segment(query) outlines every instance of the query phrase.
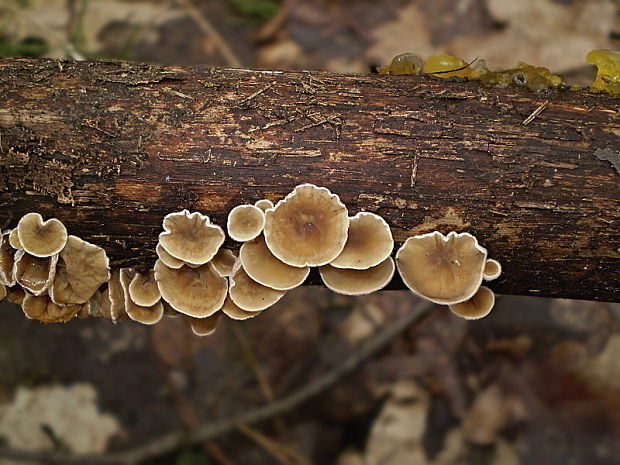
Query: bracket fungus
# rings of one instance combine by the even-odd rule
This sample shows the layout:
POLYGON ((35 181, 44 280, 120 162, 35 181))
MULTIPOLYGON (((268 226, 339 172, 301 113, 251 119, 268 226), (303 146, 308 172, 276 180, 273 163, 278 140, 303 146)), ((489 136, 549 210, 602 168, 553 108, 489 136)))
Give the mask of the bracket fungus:
POLYGON ((25 297, 26 293, 20 286, 15 286, 8 289, 6 299, 11 303, 16 304, 21 306, 25 297))
POLYGON ((300 268, 289 265, 281 261, 273 255, 267 246, 264 237, 262 235, 253 240, 245 243, 240 247, 239 258, 245 271, 250 277, 250 278, 258 283, 276 290, 290 290, 302 284, 307 277, 310 271, 309 267, 300 268))
POLYGON ((214 257, 211 262, 216 270, 221 276, 226 277, 231 276, 234 265, 237 259, 236 253, 228 249, 220 249, 214 257))
POLYGON ((174 257, 165 250, 161 243, 156 244, 156 253, 159 259, 167 266, 171 268, 178 269, 182 268, 186 263, 182 260, 180 260, 174 257))
MULTIPOLYGON (((163 315, 163 307, 159 300, 159 296, 151 305, 139 305, 131 298, 130 288, 136 277, 139 279, 142 277, 131 268, 120 268, 119 278, 123 293, 125 310, 129 318, 140 323, 147 325, 151 325, 160 321, 163 315)), ((147 300, 152 300, 154 296, 150 295, 147 300)), ((138 293, 140 297, 144 297, 144 293, 138 293)), ((159 293, 155 284, 157 295, 159 293)), ((140 290, 144 290, 142 287, 140 290)))
POLYGON ((266 309, 275 304, 285 293, 285 291, 276 290, 261 284, 251 279, 243 268, 240 260, 238 260, 230 277, 229 294, 232 300, 237 306, 243 310, 251 312, 258 312, 266 309))
POLYGON ((491 259, 487 259, 484 266, 483 275, 483 279, 486 281, 490 281, 498 278, 501 274, 502 270, 501 265, 497 260, 491 259))
POLYGON ((255 317, 263 312, 260 311, 247 311, 240 308, 235 304, 228 295, 221 310, 225 315, 234 320, 244 320, 255 317))
POLYGON ((256 201, 254 205, 256 207, 262 210, 263 212, 271 208, 273 208, 274 205, 272 201, 267 199, 261 199, 257 201, 256 201))
POLYGON ((342 252, 347 239, 349 220, 347 209, 336 194, 332 194, 327 188, 316 186, 312 184, 301 184, 272 208, 265 211, 266 221, 264 232, 266 243, 270 250, 278 259, 287 264, 298 267, 313 266, 322 266, 332 261, 342 252))
POLYGON ((20 285, 34 295, 38 296, 46 292, 48 288, 54 280, 58 258, 58 254, 48 257, 36 257, 29 254, 22 250, 18 250, 15 256, 14 268, 13 273, 16 283, 20 285))
POLYGON ((391 255, 393 249, 394 243, 391 231, 389 226, 383 218, 376 214, 368 212, 361 212, 350 218, 348 237, 343 250, 330 264, 332 267, 363 270, 378 265, 391 255))
POLYGON ((393 258, 389 257, 376 266, 361 270, 337 268, 330 265, 326 265, 319 268, 320 275, 325 285, 331 290, 340 294, 356 296, 368 294, 384 288, 391 280, 395 271, 395 267, 393 258))
POLYGON ((100 286, 110 279, 109 260, 104 249, 70 234, 64 248, 60 253, 55 276, 52 284, 49 289, 49 293, 53 301, 59 305, 82 304, 89 300, 100 286))
POLYGON ((14 229, 9 232, 9 244, 10 244, 12 248, 17 249, 15 250, 23 249, 23 248, 19 239, 19 236, 17 228, 14 229))
POLYGON ((56 323, 67 322, 77 316, 81 309, 81 305, 69 305, 63 306, 55 304, 48 295, 36 296, 26 293, 21 304, 23 312, 28 318, 37 320, 44 323, 56 323))
POLYGON ((54 218, 44 221, 42 217, 39 213, 28 213, 22 217, 18 223, 17 227, 20 245, 25 251, 34 256, 39 257, 47 257, 58 253, 64 248, 67 241, 67 231, 65 227, 59 220, 54 218))
POLYGON ((491 311, 495 302, 495 295, 492 290, 482 285, 475 294, 469 299, 460 303, 449 305, 450 310, 455 314, 461 317, 470 320, 479 319, 488 315, 491 311))
POLYGON ((161 295, 157 286, 154 275, 154 271, 150 270, 147 274, 142 274, 136 271, 128 286, 127 291, 132 301, 137 305, 147 307, 154 305, 160 301, 161 295))
POLYGON ((16 284, 14 273, 14 264, 16 251, 9 245, 9 232, 5 231, 0 237, 0 284, 10 287, 16 284))
POLYGON ((193 265, 202 265, 210 261, 217 252, 225 240, 225 235, 222 228, 210 222, 209 217, 197 212, 190 213, 187 209, 180 212, 170 213, 164 217, 163 224, 164 231, 159 236, 159 242, 165 251, 177 259, 193 265))
POLYGON ((253 239, 262 233, 265 225, 265 214, 263 210, 256 206, 252 205, 238 205, 231 210, 228 216, 227 223, 227 228, 229 236, 234 240, 240 242, 245 242, 253 239))
POLYGON ((158 260, 154 268, 156 281, 162 297, 173 308, 179 312, 195 318, 204 318, 210 316, 219 310, 222 306, 226 297, 227 289, 227 279, 218 273, 212 263, 207 263, 196 268, 184 266, 180 269, 174 269, 165 265, 162 261, 158 260))
POLYGON ((7 291, 6 287, 2 284, 0 284, 0 301, 4 300, 7 296, 7 291))
POLYGON ((205 318, 200 318, 186 317, 189 321, 191 329, 194 334, 198 336, 208 336, 214 333, 218 326, 221 315, 221 313, 217 313, 213 315, 205 318))
POLYGON ((486 249, 478 244, 477 238, 468 233, 461 233, 451 232, 445 237, 441 232, 435 231, 430 233, 411 237, 407 239, 396 255, 396 259, 398 271, 406 286, 414 293, 432 302, 447 305, 463 302, 471 298, 481 285, 487 254, 486 249))

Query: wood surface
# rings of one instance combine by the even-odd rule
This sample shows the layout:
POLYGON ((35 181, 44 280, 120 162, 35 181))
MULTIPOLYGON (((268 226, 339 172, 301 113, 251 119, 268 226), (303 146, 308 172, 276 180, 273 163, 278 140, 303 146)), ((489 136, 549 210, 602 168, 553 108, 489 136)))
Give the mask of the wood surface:
MULTIPOLYGON (((70 232, 105 248, 115 266, 152 266, 156 257, 154 250, 164 214, 181 209, 199 210, 224 227, 227 213, 236 205, 266 198, 277 201, 299 183, 312 182, 340 195, 352 215, 363 209, 381 214, 391 226, 398 247, 410 235, 437 230, 471 231, 504 267, 503 277, 489 286, 499 293, 620 301, 620 97, 568 90, 540 94, 524 89, 495 89, 423 76, 348 75, 314 72, 168 67, 116 62, 80 62, 28 59, 4 59, 0 61, 0 228, 13 228, 23 214, 33 211, 62 220, 70 232)), ((239 245, 229 240, 225 246, 235 248, 239 245)), ((397 279, 391 287, 404 287, 397 279)))

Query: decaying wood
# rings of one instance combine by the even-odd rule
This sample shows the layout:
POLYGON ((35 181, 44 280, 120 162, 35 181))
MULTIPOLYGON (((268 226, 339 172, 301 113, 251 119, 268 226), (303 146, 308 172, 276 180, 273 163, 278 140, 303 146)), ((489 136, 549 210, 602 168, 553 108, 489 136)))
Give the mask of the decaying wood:
POLYGON ((568 90, 542 96, 525 90, 481 88, 476 84, 417 77, 166 67, 110 62, 85 63, 45 60, 0 60, 0 228, 12 228, 23 214, 32 211, 62 219, 70 232, 106 248, 114 266, 153 265, 156 241, 164 214, 183 208, 202 211, 223 226, 227 212, 236 205, 265 198, 276 201, 301 182, 314 182, 339 194, 352 213, 365 209, 385 216, 399 245, 410 235, 435 230, 471 231, 504 266, 504 275, 490 286, 497 292, 620 301, 620 98, 568 90))

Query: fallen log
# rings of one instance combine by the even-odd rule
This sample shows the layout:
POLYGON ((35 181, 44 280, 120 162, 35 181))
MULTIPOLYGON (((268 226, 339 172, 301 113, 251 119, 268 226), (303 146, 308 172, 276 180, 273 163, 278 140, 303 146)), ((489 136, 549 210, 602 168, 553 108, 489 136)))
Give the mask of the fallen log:
MULTIPOLYGON (((156 257, 154 250, 164 214, 184 208, 202 211, 222 226, 233 206, 266 198, 277 201, 300 183, 311 182, 337 192, 352 214, 366 209, 386 218, 398 246, 410 235, 432 231, 471 231, 503 266, 503 276, 490 286, 497 292, 620 302, 620 97, 566 90, 543 94, 523 90, 485 88, 474 82, 454 82, 421 76, 348 75, 312 72, 153 66, 135 63, 0 59, 0 228, 13 228, 21 216, 32 210, 62 220, 69 232, 105 248, 113 266, 152 266, 156 257)), ((237 248, 230 239, 225 246, 237 248)))

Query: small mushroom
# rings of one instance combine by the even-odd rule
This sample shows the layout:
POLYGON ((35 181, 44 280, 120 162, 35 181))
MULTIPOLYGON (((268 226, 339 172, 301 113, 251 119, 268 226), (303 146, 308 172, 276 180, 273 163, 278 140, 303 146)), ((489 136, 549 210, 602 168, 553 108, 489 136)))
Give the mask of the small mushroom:
POLYGON ((187 209, 180 212, 170 213, 164 217, 163 226, 164 231, 159 236, 159 242, 166 251, 175 258, 194 265, 201 265, 210 261, 217 252, 225 240, 225 234, 220 227, 211 223, 208 217, 198 212, 189 213, 187 209))
POLYGON ((64 249, 60 253, 54 280, 49 289, 49 293, 53 301, 59 305, 82 304, 89 300, 100 286, 110 279, 109 261, 104 249, 70 234, 64 249))
POLYGON ((145 274, 137 273, 136 271, 127 289, 130 299, 137 305, 144 307, 149 307, 154 305, 160 301, 161 295, 157 286, 154 275, 154 271, 151 270, 145 274))
POLYGON ((7 296, 7 290, 5 286, 1 284, 0 285, 0 301, 4 300, 7 296))
POLYGON ((489 281, 493 280, 497 278, 501 275, 502 270, 501 265, 497 260, 491 259, 487 259, 484 267, 483 274, 483 278, 485 281, 489 281))
POLYGON ((226 315, 230 318, 234 320, 244 320, 255 317, 261 313, 260 311, 256 312, 252 311, 246 311, 238 307, 232 300, 228 295, 221 310, 226 315))
MULTIPOLYGON (((147 325, 155 324, 160 321, 163 316, 163 307, 159 300, 159 296, 152 305, 145 306, 136 304, 132 299, 130 292, 130 288, 135 279, 141 276, 131 268, 120 268, 119 277, 124 296, 124 300, 125 310, 129 318, 140 323, 147 325)), ((156 294, 159 294, 158 289, 156 294)))
POLYGON ((238 260, 230 277, 229 295, 232 300, 237 306, 243 310, 251 312, 258 312, 266 309, 275 304, 285 293, 285 291, 276 290, 258 283, 250 278, 243 268, 240 260, 238 260))
POLYGON ((11 230, 9 234, 9 244, 10 244, 12 248, 17 249, 15 250, 23 249, 23 248, 19 239, 18 230, 16 227, 15 229, 11 230))
POLYGON ((245 242, 253 239, 263 232, 265 224, 265 214, 263 210, 253 205, 238 205, 231 210, 228 216, 227 223, 227 228, 229 236, 234 240, 240 242, 245 242))
POLYGON ((37 320, 44 323, 60 323, 67 322, 77 316, 81 309, 81 305, 69 305, 63 306, 57 305, 52 301, 48 295, 34 296, 26 293, 21 304, 23 311, 27 318, 37 320))
POLYGON ((64 248, 67 241, 67 232, 65 227, 59 220, 54 218, 44 221, 41 215, 37 213, 28 213, 21 218, 17 227, 20 245, 25 251, 34 256, 39 257, 47 257, 58 253, 64 248))
POLYGON ((214 257, 211 262, 219 274, 224 277, 228 277, 232 272, 233 267, 235 262, 237 258, 236 254, 232 251, 228 249, 220 249, 214 257))
POLYGON ((200 318, 186 317, 189 321, 192 331, 195 335, 203 337, 208 336, 214 333, 217 328, 221 315, 219 312, 211 316, 204 318, 200 318))
POLYGON ((227 289, 227 280, 216 271, 212 263, 208 263, 196 268, 184 267, 180 269, 168 268, 162 261, 158 260, 154 268, 156 280, 163 299, 167 302, 176 310, 189 316, 197 318, 205 318, 217 312, 222 306, 226 297, 227 289))
POLYGON ((256 201, 254 205, 256 207, 262 210, 263 212, 271 208, 274 206, 273 202, 267 199, 261 199, 257 201, 256 201))
POLYGON ((13 272, 16 252, 9 244, 9 232, 5 231, 0 237, 0 284, 10 287, 15 285, 16 283, 15 277, 13 272))
POLYGON ((368 294, 384 288, 391 280, 395 271, 395 267, 393 258, 389 257, 376 266, 361 270, 355 269, 343 269, 334 267, 330 265, 326 265, 319 268, 320 274, 325 285, 334 292, 341 294, 354 296, 368 294))
POLYGON ((479 319, 484 317, 490 313, 495 303, 495 295, 492 290, 482 285, 475 294, 469 299, 461 303, 449 305, 450 310, 455 314, 466 319, 471 320, 479 319))
POLYGON ((302 284, 307 277, 310 271, 310 267, 305 267, 301 268, 288 265, 275 257, 268 248, 265 242, 264 236, 261 235, 255 239, 245 243, 241 246, 239 255, 243 268, 250 278, 262 285, 278 290, 290 290, 302 284))
POLYGON ((272 253, 281 261, 292 266, 302 267, 309 266, 322 266, 334 260, 342 251, 346 243, 349 220, 347 209, 337 195, 331 193, 328 189, 310 184, 302 184, 297 187, 274 207, 265 212, 266 220, 264 232, 266 243, 272 253))
POLYGON ((6 297, 9 302, 14 304, 21 305, 26 294, 21 286, 13 286, 15 287, 10 287, 7 293, 7 297, 6 297))
POLYGON ((361 212, 350 218, 348 237, 343 250, 329 265, 338 268, 358 269, 363 270, 378 265, 391 255, 393 249, 394 243, 390 228, 386 221, 378 215, 368 212, 361 212))
POLYGON ((126 310, 125 301, 125 296, 120 277, 120 271, 116 269, 112 270, 107 289, 107 299, 109 302, 109 311, 112 322, 116 324, 118 322, 127 320, 129 317, 126 310))
POLYGON ((15 256, 14 268, 13 272, 16 282, 36 296, 38 296, 46 292, 48 288, 54 280, 58 258, 58 253, 49 257, 36 257, 29 254, 22 250, 18 250, 15 256))
POLYGON ((156 247, 156 252, 160 260, 167 266, 175 269, 179 269, 185 265, 185 262, 174 257, 167 252, 159 242, 156 247))
POLYGON ((486 249, 479 245, 475 237, 468 233, 461 233, 451 232, 446 236, 436 231, 431 233, 410 237, 397 252, 396 259, 398 270, 405 284, 411 291, 420 296, 435 303, 447 305, 463 302, 471 298, 481 285, 487 253, 486 249))

